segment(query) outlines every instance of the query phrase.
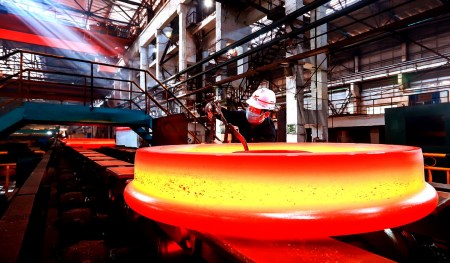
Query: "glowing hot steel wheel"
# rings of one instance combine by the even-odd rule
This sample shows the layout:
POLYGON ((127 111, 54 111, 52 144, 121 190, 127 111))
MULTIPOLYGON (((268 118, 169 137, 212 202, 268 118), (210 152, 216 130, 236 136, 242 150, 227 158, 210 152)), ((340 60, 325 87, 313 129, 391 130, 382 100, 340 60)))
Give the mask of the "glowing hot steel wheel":
POLYGON ((125 200, 133 210, 156 221, 219 236, 263 240, 289 240, 355 234, 399 226, 418 220, 432 212, 437 204, 437 193, 424 179, 422 152, 420 148, 394 145, 312 143, 259 143, 249 145, 250 151, 242 151, 242 144, 202 144, 165 146, 142 148, 137 151, 135 162, 135 178, 125 189, 125 200))

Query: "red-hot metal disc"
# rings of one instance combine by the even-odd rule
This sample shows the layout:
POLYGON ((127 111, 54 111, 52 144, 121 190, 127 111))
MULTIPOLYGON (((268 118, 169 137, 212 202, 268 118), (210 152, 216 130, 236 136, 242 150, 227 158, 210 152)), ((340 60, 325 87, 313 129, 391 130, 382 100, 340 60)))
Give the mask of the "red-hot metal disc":
POLYGON ((353 234, 400 226, 418 220, 433 211, 437 204, 437 192, 424 181, 423 158, 420 148, 407 146, 368 144, 298 143, 259 143, 249 145, 250 151, 244 153, 241 144, 202 144, 165 146, 142 148, 137 151, 135 162, 135 176, 124 192, 126 202, 135 211, 156 221, 215 235, 237 238, 269 240, 289 240, 353 234))

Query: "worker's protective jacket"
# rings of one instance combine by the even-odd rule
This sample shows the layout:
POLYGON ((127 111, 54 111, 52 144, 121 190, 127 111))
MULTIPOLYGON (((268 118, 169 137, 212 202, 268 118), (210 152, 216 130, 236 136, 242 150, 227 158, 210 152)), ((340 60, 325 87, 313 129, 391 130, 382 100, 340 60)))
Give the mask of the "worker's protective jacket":
POLYGON ((276 133, 275 126, 273 122, 270 117, 266 118, 261 124, 254 126, 250 124, 247 120, 245 111, 232 111, 222 108, 222 112, 227 122, 233 125, 238 127, 239 133, 245 138, 247 142, 276 142, 276 133))

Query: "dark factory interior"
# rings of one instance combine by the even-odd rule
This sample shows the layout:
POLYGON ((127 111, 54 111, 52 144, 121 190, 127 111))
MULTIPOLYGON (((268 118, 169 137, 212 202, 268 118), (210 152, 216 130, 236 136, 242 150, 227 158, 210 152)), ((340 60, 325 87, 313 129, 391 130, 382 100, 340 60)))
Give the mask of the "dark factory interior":
POLYGON ((121 0, 0 0, 0 263, 16 263, 235 262, 280 263, 303 262, 412 262, 443 263, 450 260, 450 1, 446 0, 121 0))

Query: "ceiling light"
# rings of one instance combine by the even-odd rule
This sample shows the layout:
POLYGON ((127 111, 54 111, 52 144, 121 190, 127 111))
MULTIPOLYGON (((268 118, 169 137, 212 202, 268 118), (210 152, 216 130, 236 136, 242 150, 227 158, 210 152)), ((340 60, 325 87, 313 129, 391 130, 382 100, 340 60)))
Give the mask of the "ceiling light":
POLYGON ((204 0, 204 6, 207 8, 209 8, 213 6, 213 1, 211 0, 204 0))
POLYGON ((166 27, 163 29, 163 33, 167 38, 171 38, 173 29, 170 27, 166 27))

